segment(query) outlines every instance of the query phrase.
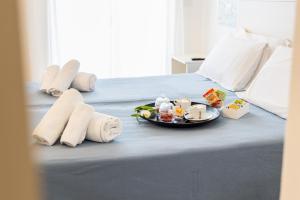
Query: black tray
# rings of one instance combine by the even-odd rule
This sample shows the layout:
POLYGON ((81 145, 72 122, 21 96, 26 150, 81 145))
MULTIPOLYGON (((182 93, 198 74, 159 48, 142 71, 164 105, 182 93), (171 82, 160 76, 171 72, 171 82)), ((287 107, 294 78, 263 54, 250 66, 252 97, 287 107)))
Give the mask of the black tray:
MULTIPOLYGON (((214 121, 220 117, 220 111, 216 108, 214 108, 208 105, 204 104, 205 105, 207 106, 207 112, 211 113, 212 115, 212 117, 206 120, 198 121, 190 121, 186 119, 175 119, 171 122, 164 122, 159 119, 159 115, 157 114, 155 117, 151 118, 146 118, 142 117, 143 119, 148 121, 153 124, 165 127, 176 128, 186 128, 197 127, 214 121)), ((149 106, 154 107, 155 105, 155 103, 149 103, 151 104, 147 104, 144 106, 149 106)), ((192 102, 192 105, 198 104, 202 104, 204 103, 192 102)), ((174 102, 172 101, 170 102, 174 104, 174 102)))

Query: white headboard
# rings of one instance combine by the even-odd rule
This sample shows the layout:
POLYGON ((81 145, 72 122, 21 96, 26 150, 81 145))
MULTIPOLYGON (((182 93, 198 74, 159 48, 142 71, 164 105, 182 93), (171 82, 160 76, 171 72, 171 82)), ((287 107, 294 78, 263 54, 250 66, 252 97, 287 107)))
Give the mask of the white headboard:
POLYGON ((247 29, 252 32, 276 37, 285 38, 292 40, 293 38, 295 22, 296 6, 296 0, 239 0, 238 19, 238 25, 247 29))

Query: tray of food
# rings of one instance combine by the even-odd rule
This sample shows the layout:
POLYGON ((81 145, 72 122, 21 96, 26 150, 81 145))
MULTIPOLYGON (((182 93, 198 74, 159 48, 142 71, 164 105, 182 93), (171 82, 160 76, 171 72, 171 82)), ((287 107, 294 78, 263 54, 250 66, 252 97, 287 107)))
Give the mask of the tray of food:
POLYGON ((171 101, 166 97, 158 97, 155 102, 144 105, 139 106, 134 109, 136 113, 131 116, 141 118, 147 121, 156 125, 167 127, 176 128, 184 128, 195 127, 203 125, 214 121, 220 117, 220 113, 219 109, 208 104, 201 103, 197 102, 193 102, 187 98, 179 99, 171 101))

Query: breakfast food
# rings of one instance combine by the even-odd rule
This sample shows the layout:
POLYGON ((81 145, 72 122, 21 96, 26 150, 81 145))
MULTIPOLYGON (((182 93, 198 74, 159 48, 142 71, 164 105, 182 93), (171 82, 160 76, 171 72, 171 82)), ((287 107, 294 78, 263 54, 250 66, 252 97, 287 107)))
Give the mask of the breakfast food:
POLYGON ((178 99, 174 101, 175 105, 180 107, 186 111, 188 111, 188 110, 191 105, 191 100, 187 98, 182 98, 184 99, 178 99))
POLYGON ((190 116, 194 119, 199 119, 203 118, 203 117, 206 113, 206 105, 200 104, 195 105, 191 106, 190 111, 190 116))
POLYGON ((177 117, 182 118, 184 116, 185 112, 185 111, 182 107, 178 106, 175 106, 174 109, 174 115, 177 117))
POLYGON ((170 103, 170 101, 168 97, 162 96, 157 98, 156 97, 155 106, 158 110, 159 109, 162 103, 170 103))
POLYGON ((159 114, 160 120, 166 122, 170 122, 172 121, 174 117, 173 112, 173 104, 171 103, 162 103, 159 108, 159 114))
POLYGON ((216 92, 217 96, 223 101, 225 101, 226 95, 226 93, 224 91, 220 90, 217 89, 216 92))
POLYGON ((215 107, 222 107, 223 103, 223 101, 224 101, 226 97, 226 93, 220 90, 212 88, 213 89, 209 89, 203 96, 207 101, 210 106, 215 107))
POLYGON ((250 104, 245 101, 241 99, 237 99, 232 103, 226 106, 222 111, 223 116, 228 118, 237 119, 241 118, 243 116, 248 113, 250 109, 250 104))

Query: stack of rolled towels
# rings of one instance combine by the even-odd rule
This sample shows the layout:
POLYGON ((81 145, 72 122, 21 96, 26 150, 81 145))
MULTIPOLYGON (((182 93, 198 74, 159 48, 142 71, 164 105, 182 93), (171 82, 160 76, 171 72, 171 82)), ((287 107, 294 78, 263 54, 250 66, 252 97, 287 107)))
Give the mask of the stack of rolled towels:
POLYGON ((65 64, 61 69, 58 65, 52 65, 46 68, 45 72, 43 76, 41 85, 40 89, 41 91, 56 97, 60 96, 65 91, 70 88, 74 88, 80 91, 85 92, 89 92, 94 91, 97 78, 94 74, 82 72, 79 72, 80 64, 78 60, 72 59, 65 64))
POLYGON ((76 89, 68 89, 60 96, 44 116, 33 132, 33 136, 38 143, 50 146, 56 143, 56 142, 60 137, 60 143, 71 147, 75 147, 86 139, 97 142, 110 142, 120 135, 122 130, 122 124, 119 118, 95 112, 93 107, 84 103, 82 95, 76 89))

